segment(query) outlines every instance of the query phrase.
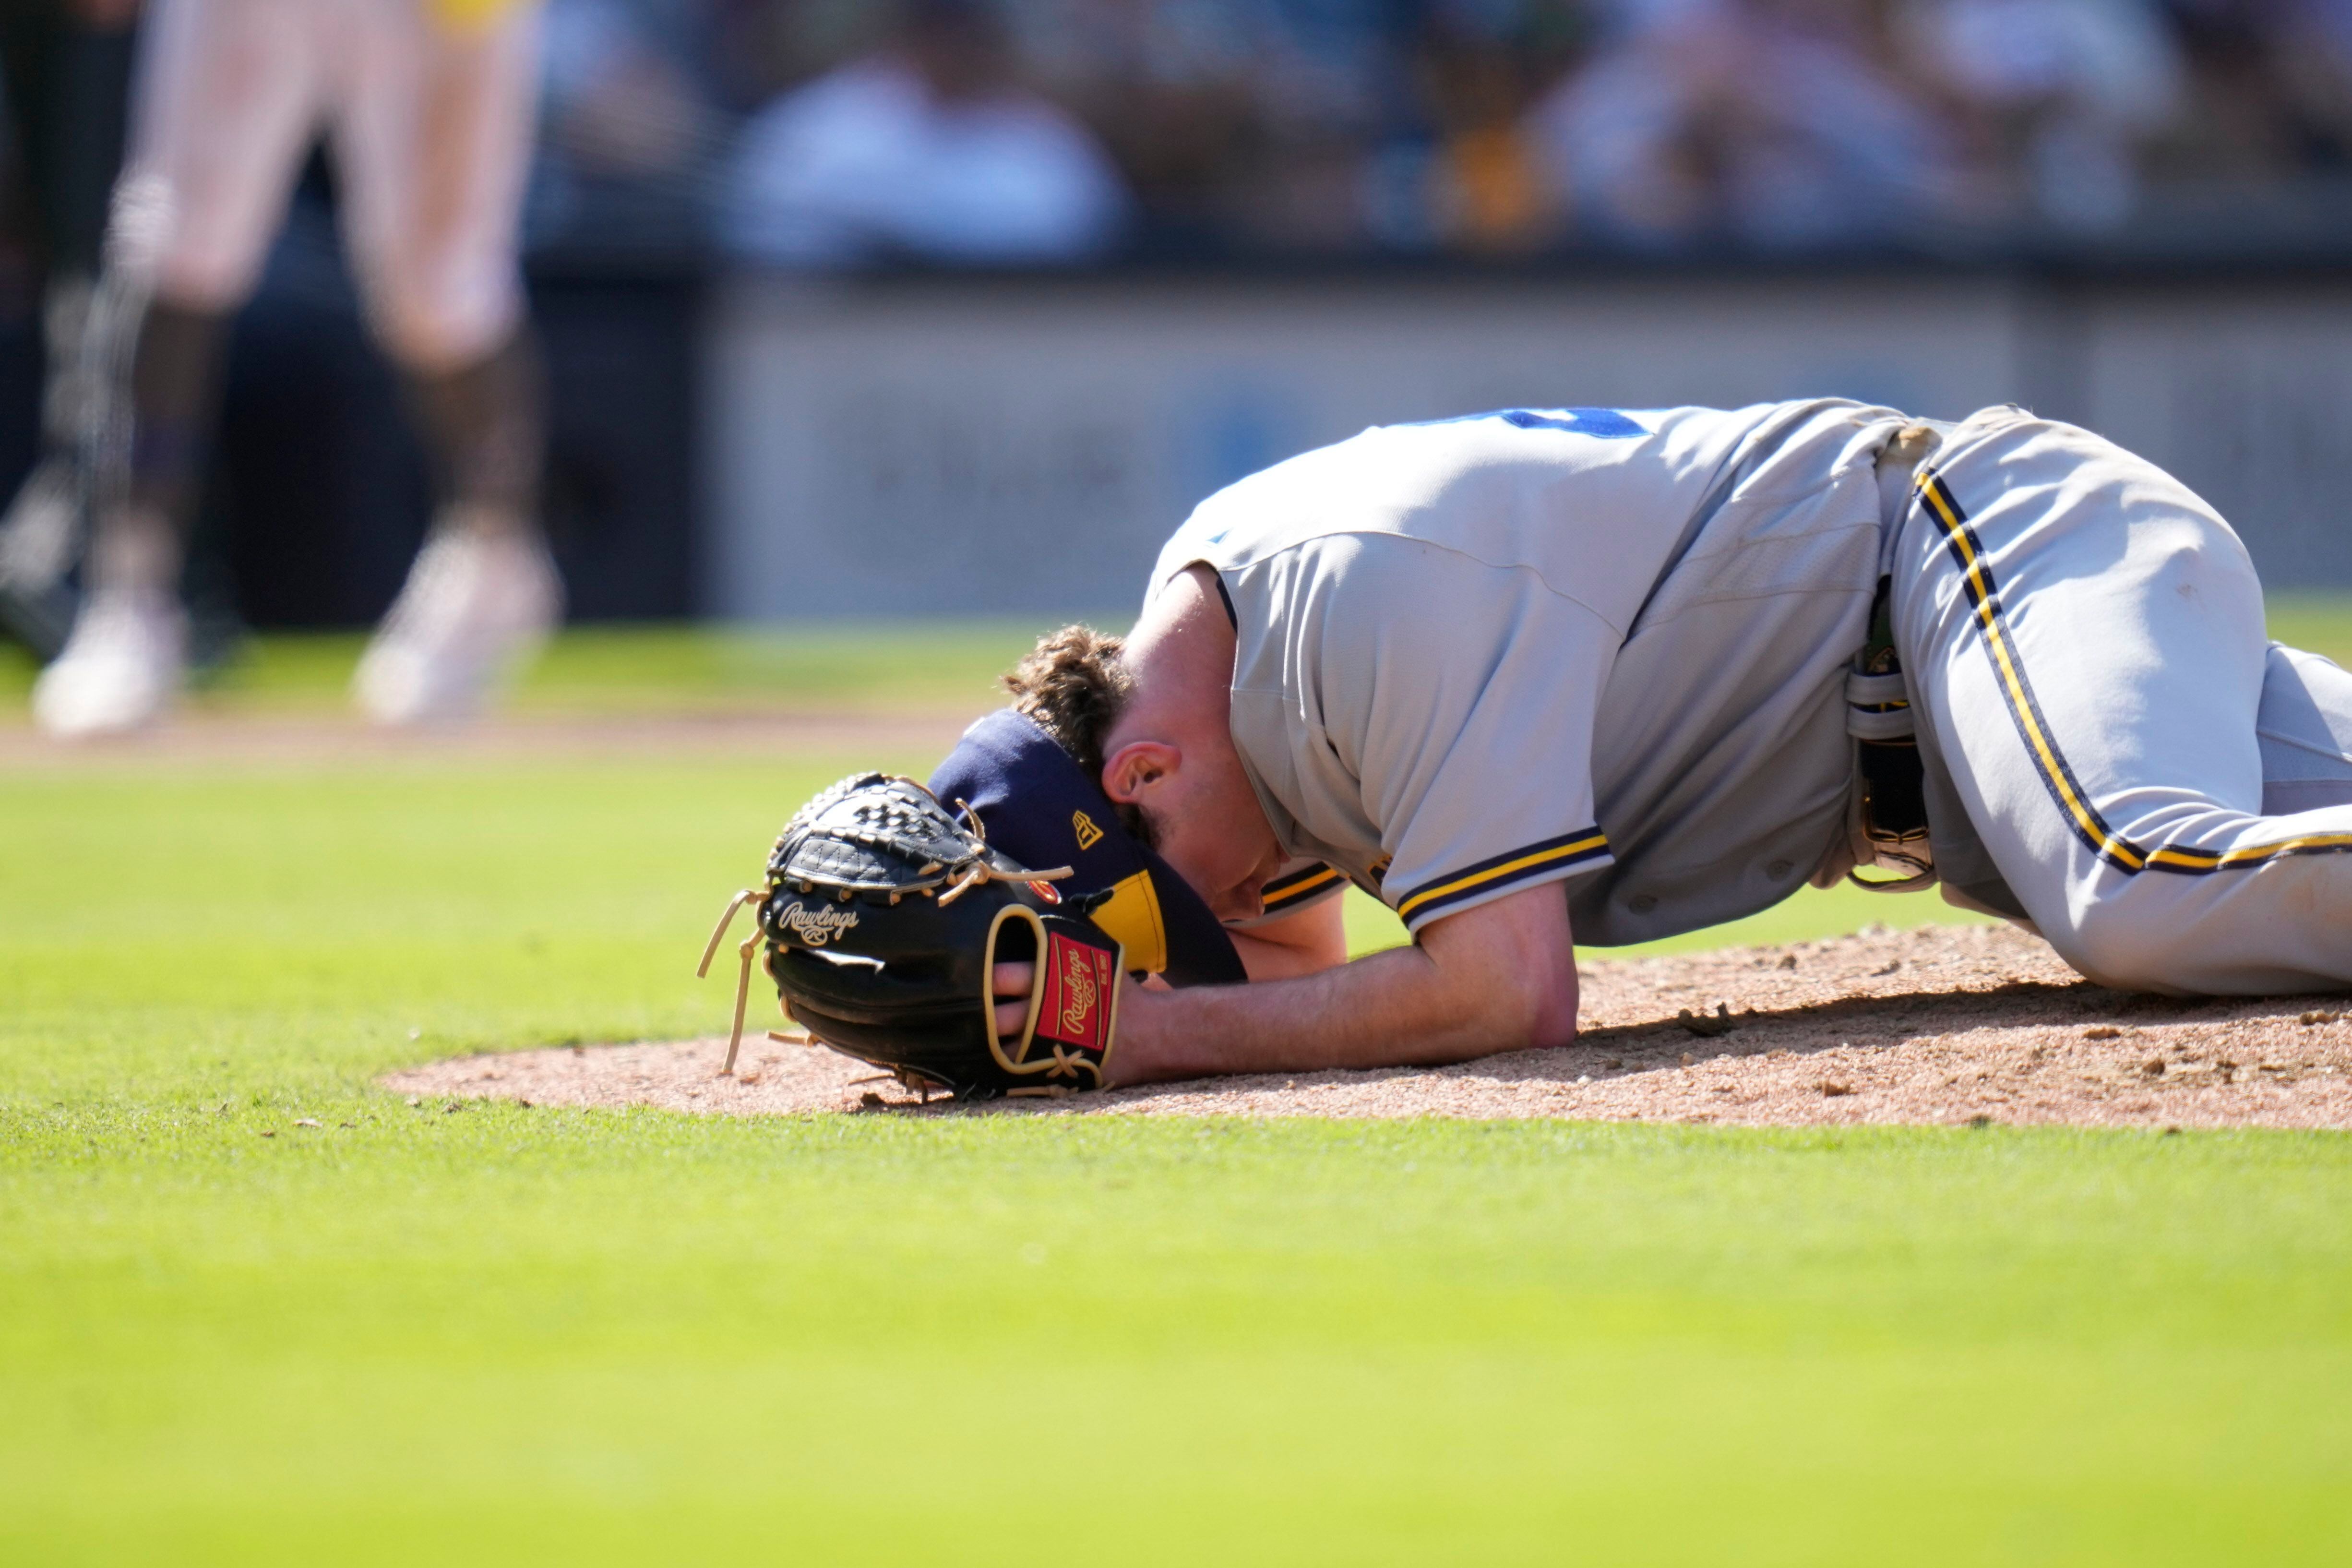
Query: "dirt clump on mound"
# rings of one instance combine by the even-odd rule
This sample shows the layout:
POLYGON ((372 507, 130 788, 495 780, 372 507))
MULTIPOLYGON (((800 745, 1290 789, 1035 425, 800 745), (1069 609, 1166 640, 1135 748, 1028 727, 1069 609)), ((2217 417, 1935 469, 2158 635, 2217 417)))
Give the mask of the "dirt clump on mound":
POLYGON ((1581 968, 1580 1038, 1569 1047, 1508 1053, 1448 1068, 1245 1076, 969 1108, 919 1095, 830 1049, 747 1037, 735 1078, 719 1077, 725 1040, 571 1047, 468 1058, 391 1075, 384 1086, 414 1097, 499 1097, 540 1104, 634 1105, 741 1115, 821 1112, 1530 1117, 1748 1124, 2001 1122, 2352 1129, 2352 998, 2169 998, 2110 991, 2080 979, 2040 940, 2006 927, 1871 928, 1844 939, 1630 961, 1590 960, 1581 968))

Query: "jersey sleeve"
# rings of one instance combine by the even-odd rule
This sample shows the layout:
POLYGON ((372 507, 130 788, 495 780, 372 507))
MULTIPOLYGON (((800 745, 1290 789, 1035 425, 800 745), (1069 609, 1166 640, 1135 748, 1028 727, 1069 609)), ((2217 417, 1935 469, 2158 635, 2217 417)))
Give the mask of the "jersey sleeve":
POLYGON ((1225 922, 1236 929, 1249 930, 1292 915, 1342 894, 1349 883, 1343 874, 1319 859, 1293 859, 1262 889, 1263 913, 1255 918, 1225 922))
POLYGON ((1390 536, 1347 541, 1315 629, 1313 686, 1323 744, 1360 790, 1362 816, 1376 829, 1389 863, 1381 876, 1381 894, 1411 930, 1526 888, 1587 873, 1611 862, 1609 845, 1596 820, 1591 749, 1600 697, 1620 638, 1599 616, 1525 568, 1492 565, 1445 547, 1390 536))

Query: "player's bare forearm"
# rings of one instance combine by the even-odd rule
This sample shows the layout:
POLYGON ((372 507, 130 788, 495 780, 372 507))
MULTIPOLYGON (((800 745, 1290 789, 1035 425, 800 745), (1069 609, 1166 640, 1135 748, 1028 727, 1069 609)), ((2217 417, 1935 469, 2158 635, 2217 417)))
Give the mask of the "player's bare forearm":
POLYGON ((1243 987, 1201 988, 1133 996, 1121 1020, 1120 1038, 1109 1068, 1114 1083, 1133 1083, 1225 1074, 1451 1063, 1535 1043, 1531 1031, 1490 1009, 1466 1014, 1446 1005, 1446 985, 1423 951, 1409 947, 1378 954, 1315 975, 1243 987))
POLYGON ((1340 899, 1330 898, 1294 914, 1245 930, 1232 930, 1227 933, 1252 982, 1293 978, 1333 968, 1347 962, 1347 946, 1340 899))
MULTIPOLYGON (((1307 975, 1244 985, 1163 991, 1130 988, 1122 999, 1118 1044, 1108 1066, 1114 1082, 1131 1083, 1222 1074, 1445 1063, 1525 1047, 1565 1045, 1574 1037, 1576 979, 1564 893, 1547 885, 1429 924, 1414 946, 1380 953, 1307 975)), ((1025 984, 1026 974, 1000 976, 1000 993, 1025 984)), ((1018 1026, 1017 1003, 1000 1025, 1018 1026)))

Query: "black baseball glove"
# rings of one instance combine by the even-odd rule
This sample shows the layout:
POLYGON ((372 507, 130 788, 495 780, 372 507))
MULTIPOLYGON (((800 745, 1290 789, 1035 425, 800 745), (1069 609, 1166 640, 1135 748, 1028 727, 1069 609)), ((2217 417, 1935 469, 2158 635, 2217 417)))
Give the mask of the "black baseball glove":
POLYGON ((739 893, 708 945, 698 974, 706 970, 737 909, 755 900, 760 930, 741 944, 743 969, 725 1071, 733 1071, 753 950, 765 941, 765 963, 787 1015, 825 1045, 891 1071, 908 1086, 938 1087, 967 1100, 1100 1088, 1113 1042, 1123 950, 1087 917, 1083 900, 1064 901, 1052 885, 1068 871, 1025 869, 989 848, 976 816, 952 815, 919 783, 872 773, 845 779, 811 800, 787 825, 768 858, 766 889, 739 893), (992 965, 1013 961, 1035 964, 1026 1025, 1018 1038, 999 1037, 991 984, 992 965))

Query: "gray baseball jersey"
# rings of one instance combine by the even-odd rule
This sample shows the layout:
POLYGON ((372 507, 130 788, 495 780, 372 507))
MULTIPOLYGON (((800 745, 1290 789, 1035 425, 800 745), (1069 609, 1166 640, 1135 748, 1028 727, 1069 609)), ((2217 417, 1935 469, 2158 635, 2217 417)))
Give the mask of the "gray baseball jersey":
MULTIPOLYGON (((1238 637, 1231 723, 1240 754, 1276 836, 1301 862, 1323 862, 1383 899, 1413 928, 1528 886, 1568 878, 1578 940, 1610 945, 1663 936, 1754 912, 1794 890, 1843 837, 1852 766, 1842 682, 1865 631, 1884 534, 1874 458, 1904 421, 1894 411, 1823 399, 1736 410, 1512 410, 1428 424, 1378 427, 1245 479, 1204 501, 1161 552, 1151 592, 1195 561, 1217 570, 1234 606, 1238 637)), ((1304 863, 1269 890, 1269 911, 1311 901, 1318 873, 1304 863)))

